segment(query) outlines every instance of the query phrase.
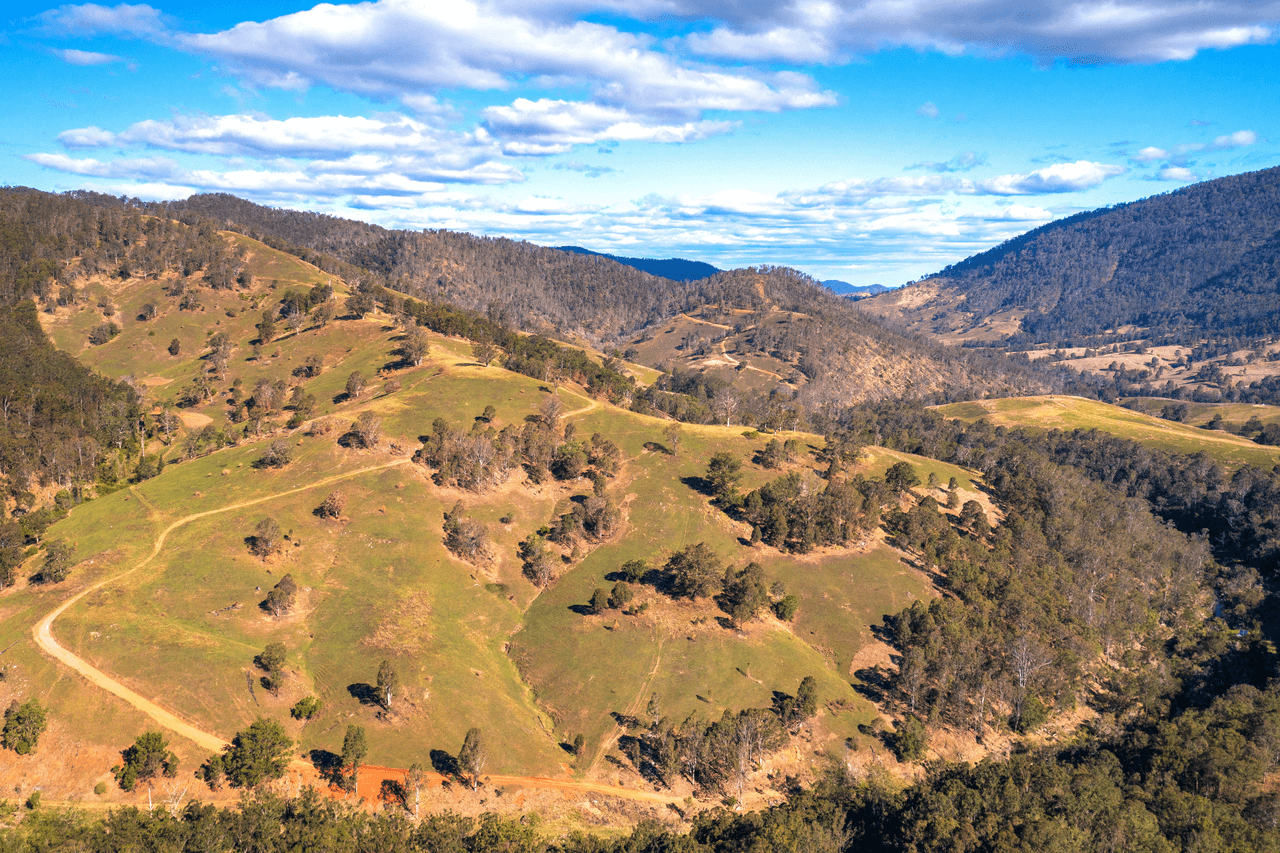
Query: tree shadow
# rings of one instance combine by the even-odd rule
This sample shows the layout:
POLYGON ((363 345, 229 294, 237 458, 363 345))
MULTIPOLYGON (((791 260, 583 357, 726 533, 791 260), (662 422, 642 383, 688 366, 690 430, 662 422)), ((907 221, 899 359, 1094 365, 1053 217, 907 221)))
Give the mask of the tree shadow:
POLYGON ((318 774, 330 784, 339 784, 341 780, 342 761, 340 756, 328 750, 317 748, 312 750, 308 753, 311 762, 318 774))
POLYGON ((595 615, 595 613, 589 605, 578 604, 568 605, 568 609, 575 614, 583 616, 591 615, 595 615))
POLYGON ((880 670, 878 666, 858 669, 854 674, 856 681, 851 685, 855 691, 870 701, 877 703, 883 702, 888 696, 890 685, 888 674, 880 670))
POLYGON ((640 721, 637 717, 613 710, 610 715, 615 721, 619 725, 629 730, 640 726, 640 721))
POLYGON ((381 781, 378 799, 385 804, 392 804, 407 808, 407 791, 402 781, 393 779, 383 779, 381 781))
POLYGON ((680 478, 680 482, 696 492, 709 497, 715 496, 710 481, 703 477, 695 475, 685 476, 680 478))
POLYGON ((380 706, 378 695, 374 687, 366 683, 354 683, 348 685, 347 689, 350 695, 363 705, 380 706))
POLYGON ((447 777, 457 776, 460 769, 456 757, 443 750, 437 749, 432 749, 429 755, 432 768, 438 773, 447 777))
POLYGON ((655 441, 650 441, 643 444, 643 449, 652 452, 662 453, 669 456, 675 456, 675 452, 663 444, 655 441))

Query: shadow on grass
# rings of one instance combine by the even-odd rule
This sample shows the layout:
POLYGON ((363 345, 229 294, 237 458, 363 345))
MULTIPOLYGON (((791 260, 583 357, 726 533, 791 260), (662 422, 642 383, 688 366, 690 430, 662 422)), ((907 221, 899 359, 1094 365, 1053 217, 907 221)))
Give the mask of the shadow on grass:
POLYGON ((429 755, 432 768, 438 773, 447 777, 457 776, 459 773, 459 766, 456 757, 443 750, 437 749, 432 749, 429 755))
POLYGON ((373 686, 366 683, 354 683, 347 686, 348 693, 363 705, 380 706, 377 692, 373 686))

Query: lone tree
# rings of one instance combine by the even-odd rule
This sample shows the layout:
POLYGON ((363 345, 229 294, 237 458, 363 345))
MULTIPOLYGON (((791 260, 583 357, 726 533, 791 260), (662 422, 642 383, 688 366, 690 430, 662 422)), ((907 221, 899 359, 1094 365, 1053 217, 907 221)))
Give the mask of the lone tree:
POLYGON ((293 447, 288 440, 281 438, 271 442, 255 463, 255 467, 264 468, 280 468, 286 466, 292 461, 293 447))
POLYGON ((667 426, 663 433, 667 448, 672 456, 678 456, 682 437, 682 430, 679 422, 674 422, 667 426))
POLYGON ((368 449, 376 447, 381 437, 381 420, 372 413, 367 411, 360 414, 356 421, 352 423, 347 435, 352 446, 368 449))
POLYGON ((283 532, 275 518, 268 517, 262 519, 256 526, 253 534, 249 539, 249 545, 252 553, 263 558, 267 558, 277 553, 283 549, 283 532))
POLYGON ((40 736, 47 727, 47 710, 35 697, 20 705, 13 699, 4 715, 3 728, 0 732, 0 745, 21 755, 30 754, 35 750, 40 736))
POLYGON ((314 695, 310 695, 299 700, 291 709, 290 714, 295 719, 309 721, 319 715, 322 706, 322 701, 314 695))
POLYGON ((138 782, 149 783, 160 773, 169 778, 174 778, 177 773, 177 757, 168 747, 168 742, 160 732, 147 732, 138 736, 134 743, 120 753, 124 763, 112 769, 120 788, 126 791, 133 791, 138 782))
POLYGON ((464 738, 464 742, 458 756, 458 765, 464 775, 470 777, 471 786, 474 791, 478 787, 480 775, 487 763, 487 753, 479 728, 470 728, 464 738))
POLYGON ((347 727, 342 749, 342 786, 349 794, 356 791, 360 766, 367 754, 367 743, 364 728, 353 724, 347 727))
POLYGON ((260 717, 247 729, 236 734, 232 742, 223 748, 222 764, 227 780, 233 787, 250 788, 282 776, 286 769, 293 743, 282 726, 277 722, 260 717))
POLYGON ((414 796, 413 814, 415 821, 419 816, 422 788, 427 784, 427 773, 424 767, 419 763, 413 763, 407 771, 404 784, 406 791, 411 791, 414 796))
POLYGON ((430 348, 427 336, 420 327, 415 326, 409 329, 401 343, 400 352, 406 363, 415 367, 421 365, 428 354, 430 348))
POLYGON ((386 711, 390 711, 394 692, 398 689, 400 682, 396 671, 392 663, 388 660, 383 660, 380 664, 376 679, 376 688, 380 702, 386 711))
POLYGON ((347 399, 354 399, 359 397, 365 386, 365 380, 362 374, 358 371, 354 371, 349 376, 346 382, 344 391, 347 399))
POLYGON ((499 355, 500 351, 499 346, 488 340, 481 340, 473 343, 472 347, 473 355, 476 361, 482 365, 487 367, 499 355))
POLYGON ((295 601, 297 590, 296 582, 292 578, 291 574, 286 574, 268 593, 263 605, 273 616, 282 616, 291 610, 295 601))
POLYGON ((286 659, 287 651, 284 645, 278 642, 274 642, 267 645, 261 653, 255 657, 254 661, 257 666, 266 671, 267 675, 264 679, 264 685, 274 694, 278 694, 280 685, 283 681, 283 665, 286 659))
POLYGON ((321 518, 332 519, 340 518, 346 505, 346 497, 341 491, 334 491, 329 494, 315 511, 315 515, 321 518))

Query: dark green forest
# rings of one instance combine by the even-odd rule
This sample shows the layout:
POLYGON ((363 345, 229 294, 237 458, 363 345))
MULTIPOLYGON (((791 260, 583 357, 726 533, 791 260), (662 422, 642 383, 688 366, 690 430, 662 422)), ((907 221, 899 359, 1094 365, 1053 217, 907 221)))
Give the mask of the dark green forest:
POLYGON ((1138 336, 1159 344, 1195 345, 1205 338, 1274 336, 1280 320, 1280 167, 1202 182, 1145 200, 1083 213, 1052 222, 945 269, 932 278, 965 294, 965 310, 980 317, 1019 306, 1032 309, 1022 322, 1022 332, 997 345, 1016 349, 1041 344, 1060 346, 1092 346, 1138 336), (1116 331, 1128 324, 1146 329, 1127 336, 1116 331))

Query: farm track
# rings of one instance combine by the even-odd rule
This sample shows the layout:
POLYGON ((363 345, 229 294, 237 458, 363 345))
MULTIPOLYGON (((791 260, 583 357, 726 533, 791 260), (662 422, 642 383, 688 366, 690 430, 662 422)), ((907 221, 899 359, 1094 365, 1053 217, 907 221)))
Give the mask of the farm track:
MULTIPOLYGON (((112 694, 137 709, 163 727, 189 740, 212 753, 220 752, 228 743, 222 738, 200 729, 121 683, 62 646, 53 635, 53 626, 58 617, 83 598, 142 569, 159 555, 169 535, 177 529, 196 520, 268 502, 358 476, 406 464, 411 460, 405 458, 320 479, 309 484, 270 495, 188 515, 173 521, 158 534, 149 554, 133 567, 92 584, 61 603, 33 627, 32 634, 38 647, 60 663, 78 673, 92 684, 112 694)), ((649 791, 625 788, 606 784, 536 776, 493 775, 485 775, 489 785, 513 785, 610 796, 664 804, 678 802, 681 798, 649 791)), ((382 780, 403 781, 406 770, 368 765, 362 768, 360 788, 367 788, 370 801, 378 797, 382 780)), ((298 784, 320 780, 320 776, 310 763, 295 758, 288 766, 298 784)), ((446 777, 432 772, 426 777, 432 785, 442 784, 446 777)), ((157 509, 136 490, 130 490, 155 514, 157 509)), ((567 414, 578 414, 595 408, 595 400, 590 405, 567 414)))

